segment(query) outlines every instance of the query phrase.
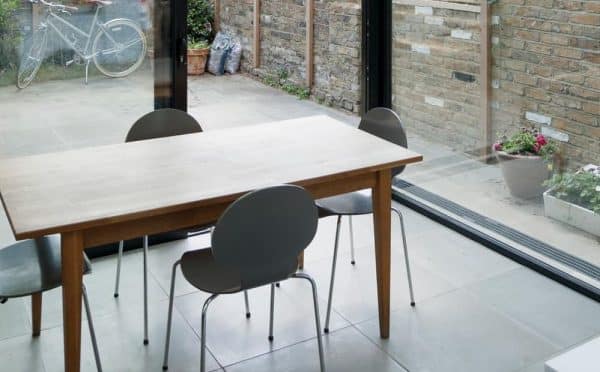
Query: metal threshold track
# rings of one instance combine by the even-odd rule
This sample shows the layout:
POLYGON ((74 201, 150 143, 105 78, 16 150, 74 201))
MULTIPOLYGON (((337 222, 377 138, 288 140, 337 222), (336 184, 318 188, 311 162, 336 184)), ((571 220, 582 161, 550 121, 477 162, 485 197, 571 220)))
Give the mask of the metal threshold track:
POLYGON ((395 179, 393 195, 394 200, 479 243, 572 289, 600 303, 600 288, 595 286, 572 275, 492 235, 492 233, 515 242, 535 252, 598 281, 600 281, 600 268, 588 262, 545 243, 521 232, 471 210, 442 197, 401 179, 395 179), (470 221, 466 223, 459 219, 470 221))

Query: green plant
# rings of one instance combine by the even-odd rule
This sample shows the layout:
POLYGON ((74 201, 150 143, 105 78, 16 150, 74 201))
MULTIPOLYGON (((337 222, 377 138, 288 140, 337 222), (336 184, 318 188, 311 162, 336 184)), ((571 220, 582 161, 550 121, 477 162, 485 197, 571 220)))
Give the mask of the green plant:
POLYGON ((16 68, 18 61, 18 54, 17 49, 20 39, 16 17, 16 13, 20 4, 19 0, 0 0, 0 74, 1 74, 8 70, 16 68))
POLYGON ((210 1, 206 0, 188 0, 187 30, 188 40, 213 42, 214 34, 212 25, 214 21, 214 10, 210 1))
POLYGON ((550 194, 560 199, 580 206, 587 209, 592 210, 595 214, 600 214, 600 176, 594 174, 590 172, 581 171, 573 173, 569 172, 554 175, 550 180, 546 181, 545 185, 551 187, 550 194))
POLYGON ((559 150, 557 144, 553 141, 548 139, 535 128, 521 128, 519 132, 513 134, 510 138, 505 135, 492 146, 495 151, 503 151, 509 154, 515 155, 538 156, 542 157, 545 161, 550 161, 559 150))
POLYGON ((300 86, 288 81, 289 76, 289 72, 284 68, 280 68, 277 72, 276 77, 272 76, 265 76, 263 79, 264 83, 272 87, 281 89, 286 92, 290 94, 294 95, 300 99, 308 99, 310 96, 310 89, 300 86))
POLYGON ((210 47, 210 44, 207 42, 209 41, 202 40, 198 41, 194 40, 191 40, 188 44, 188 49, 205 49, 210 47))

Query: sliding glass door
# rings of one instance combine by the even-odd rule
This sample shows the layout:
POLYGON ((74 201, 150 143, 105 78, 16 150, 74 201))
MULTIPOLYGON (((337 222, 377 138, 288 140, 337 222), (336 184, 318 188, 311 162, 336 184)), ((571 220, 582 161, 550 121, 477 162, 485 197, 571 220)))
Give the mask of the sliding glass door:
POLYGON ((410 135, 409 146, 426 156, 422 165, 410 167, 396 184, 399 196, 436 215, 449 217, 464 229, 504 249, 504 253, 526 260, 550 274, 564 279, 597 296, 600 291, 600 189, 600 79, 600 10, 594 1, 563 4, 558 8, 551 2, 495 2, 491 5, 477 0, 430 2, 414 0, 392 0, 392 106, 400 115, 410 135))

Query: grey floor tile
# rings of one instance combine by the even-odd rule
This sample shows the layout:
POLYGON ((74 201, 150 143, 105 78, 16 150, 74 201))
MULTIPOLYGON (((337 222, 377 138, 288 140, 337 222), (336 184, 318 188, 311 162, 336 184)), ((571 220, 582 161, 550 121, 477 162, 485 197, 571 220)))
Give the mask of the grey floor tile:
POLYGON ((0 342, 0 370, 14 372, 44 372, 43 360, 40 352, 41 346, 40 338, 34 338, 29 335, 11 338, 0 342))
POLYGON ((31 314, 25 304, 26 298, 17 298, 13 299, 9 299, 5 304, 0 304, 0 340, 23 335, 30 335, 32 330, 31 325, 31 314))
MULTIPOLYGON (((91 309, 93 316, 102 316, 119 312, 123 310, 137 311, 143 315, 143 263, 141 251, 126 253, 123 258, 120 286, 120 294, 118 298, 113 298, 116 269, 116 256, 95 260, 92 264, 92 273, 84 277, 90 302, 91 309)), ((62 325, 62 289, 58 288, 43 294, 42 329, 46 329, 62 325)), ((166 300, 167 296, 153 276, 149 274, 148 287, 148 296, 150 305, 166 300)), ((140 333, 143 325, 140 317, 139 324, 140 333)), ((30 312, 30 302, 26 301, 27 308, 30 312)))
POLYGON ((557 346, 565 348, 589 338, 600 333, 600 304, 593 301, 569 289, 526 268, 520 268, 498 276, 472 285, 468 289, 486 303, 496 308, 501 312, 531 328, 548 339, 557 346))
MULTIPOLYGON (((270 290, 268 286, 250 290, 249 297, 252 315, 250 319, 245 318, 243 294, 223 295, 215 300, 208 309, 207 324, 207 345, 222 365, 228 365, 303 341, 316 335, 312 297, 309 283, 303 280, 291 279, 281 283, 281 288, 276 289, 274 324, 274 342, 268 342, 269 310, 269 300, 270 290)), ((175 306, 199 334, 202 304, 209 295, 200 292, 176 298, 175 306)), ((346 321, 334 313, 332 317, 331 329, 338 329, 350 325, 346 321)), ((325 302, 321 300, 320 305, 322 318, 324 316, 325 302)))
MULTIPOLYGON (((352 327, 349 327, 332 333, 324 338, 325 359, 327 370, 333 372, 363 372, 367 371, 388 372, 407 372, 401 366, 352 327)), ((301 372, 320 371, 317 340, 311 339, 284 349, 248 360, 225 368, 227 372, 272 372, 301 372)))
MULTIPOLYGON (((336 276, 334 285, 333 308, 345 318, 354 323, 370 319, 378 315, 375 261, 371 247, 361 247, 357 252, 357 260, 355 265, 350 264, 349 253, 339 255, 336 276)), ((413 260, 411 268, 415 297, 417 303, 426 299, 437 296, 455 289, 452 285, 441 278, 435 273, 425 269, 413 260)), ((410 299, 403 252, 399 249, 393 249, 392 254, 391 304, 391 309, 410 308, 410 299)), ((314 276, 320 285, 320 296, 326 300, 329 288, 331 268, 331 259, 310 263, 305 266, 305 271, 314 276)))
POLYGON ((554 353, 557 348, 542 338, 484 305, 463 290, 459 290, 422 302, 414 310, 401 309, 391 314, 391 328, 389 341, 380 339, 377 318, 358 325, 359 329, 396 359, 401 361, 412 372, 426 371, 499 372, 515 371, 530 365, 554 353))
MULTIPOLYGON (((143 345, 141 335, 141 313, 124 309, 117 313, 93 319, 95 325, 104 371, 130 372, 161 371, 166 330, 167 308, 167 301, 162 301, 151 307, 149 328, 150 342, 147 346, 143 345)), ((179 313, 174 311, 173 325, 169 363, 169 371, 198 371, 200 358, 199 349, 199 338, 179 313)), ((62 326, 42 332, 40 340, 46 371, 50 372, 63 370, 62 326)), ((82 326, 82 371, 96 372, 90 339, 86 322, 82 326)), ((207 370, 214 370, 220 368, 212 356, 208 353, 207 370)))

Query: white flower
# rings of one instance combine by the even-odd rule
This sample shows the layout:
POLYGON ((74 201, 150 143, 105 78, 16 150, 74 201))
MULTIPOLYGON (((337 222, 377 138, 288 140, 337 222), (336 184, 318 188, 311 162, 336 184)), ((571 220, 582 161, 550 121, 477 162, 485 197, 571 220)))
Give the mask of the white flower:
POLYGON ((600 192, 600 186, 598 186, 594 189, 598 192, 600 192))

